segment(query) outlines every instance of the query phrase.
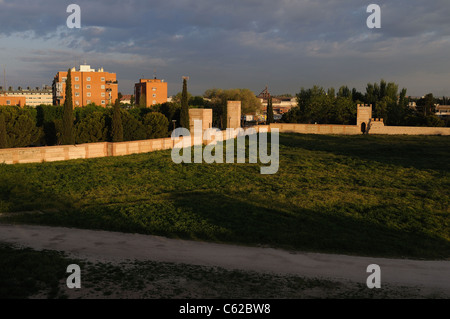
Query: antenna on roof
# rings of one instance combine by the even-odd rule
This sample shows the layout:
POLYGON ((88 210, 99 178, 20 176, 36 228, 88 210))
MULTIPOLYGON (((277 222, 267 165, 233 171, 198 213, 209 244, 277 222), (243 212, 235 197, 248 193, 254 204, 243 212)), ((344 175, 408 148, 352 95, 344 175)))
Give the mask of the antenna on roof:
POLYGON ((154 79, 157 79, 156 73, 156 69, 154 69, 154 79))

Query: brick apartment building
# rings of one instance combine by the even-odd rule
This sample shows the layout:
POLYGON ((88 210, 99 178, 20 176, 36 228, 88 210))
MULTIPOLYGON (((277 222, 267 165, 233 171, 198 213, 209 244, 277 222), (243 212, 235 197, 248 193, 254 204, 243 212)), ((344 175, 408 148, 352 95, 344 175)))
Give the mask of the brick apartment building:
POLYGON ((154 78, 155 79, 140 79, 140 82, 135 84, 134 97, 135 95, 135 104, 140 104, 141 96, 145 95, 145 106, 150 107, 153 105, 160 104, 168 102, 167 101, 168 88, 167 83, 162 80, 154 78))
POLYGON ((0 106, 4 106, 9 105, 22 107, 25 106, 26 102, 26 98, 22 96, 9 96, 1 94, 0 95, 0 106))
MULTIPOLYGON (((114 103, 118 97, 118 83, 115 73, 104 72, 103 68, 97 70, 91 69, 90 65, 80 65, 79 71, 72 67, 71 72, 71 76, 73 100, 74 107, 81 107, 93 103, 105 107, 114 103)), ((68 71, 64 72, 58 72, 54 79, 52 88, 53 94, 53 105, 63 105, 65 100, 65 90, 68 71)))

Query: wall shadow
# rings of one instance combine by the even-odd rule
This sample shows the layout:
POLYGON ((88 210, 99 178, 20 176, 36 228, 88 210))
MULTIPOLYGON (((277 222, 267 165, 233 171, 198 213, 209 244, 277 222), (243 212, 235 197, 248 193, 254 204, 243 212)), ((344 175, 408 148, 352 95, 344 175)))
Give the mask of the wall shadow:
POLYGON ((450 137, 445 136, 378 136, 362 135, 350 136, 303 134, 284 133, 280 135, 280 145, 297 148, 301 148, 313 151, 320 151, 333 153, 333 154, 359 158, 365 160, 375 161, 386 164, 407 167, 413 167, 419 169, 428 169, 442 171, 450 171, 450 163, 447 158, 450 158, 450 137))

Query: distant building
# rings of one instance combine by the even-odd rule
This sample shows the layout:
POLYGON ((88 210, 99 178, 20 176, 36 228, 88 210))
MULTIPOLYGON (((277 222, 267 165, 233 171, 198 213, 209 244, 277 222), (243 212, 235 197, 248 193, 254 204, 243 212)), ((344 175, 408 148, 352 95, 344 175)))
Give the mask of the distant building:
POLYGON ((120 98, 120 103, 127 104, 131 104, 131 99, 132 95, 123 95, 121 99, 120 98))
POLYGON ((25 97, 25 105, 35 107, 43 104, 48 105, 53 105, 53 96, 51 87, 45 86, 42 90, 38 87, 34 89, 26 88, 28 89, 23 89, 19 87, 18 90, 2 91, 0 89, 0 94, 4 94, 5 96, 12 97, 25 97))
MULTIPOLYGON (((105 107, 114 103, 118 97, 118 84, 116 76, 116 73, 104 72, 103 68, 97 70, 93 69, 88 65, 80 65, 79 71, 72 67, 71 72, 71 77, 73 100, 74 107, 82 107, 92 103, 105 107)), ((65 100, 65 86, 68 72, 61 72, 63 71, 57 73, 54 79, 52 88, 53 92, 53 105, 63 105, 65 100)))
POLYGON ((450 105, 437 105, 436 108, 436 115, 442 117, 450 117, 450 105))
POLYGON ((7 106, 7 105, 23 107, 26 103, 26 98, 21 96, 8 96, 0 94, 0 106, 7 106))
POLYGON ((139 105, 141 100, 141 96, 145 96, 145 107, 150 107, 153 105, 165 103, 168 101, 168 90, 167 83, 162 80, 154 78, 155 79, 140 79, 140 82, 135 84, 134 97, 135 95, 135 104, 139 105))
MULTIPOLYGON (((268 98, 272 97, 272 103, 274 115, 281 115, 288 112, 291 108, 297 106, 297 101, 296 97, 273 96, 268 92, 267 85, 266 88, 256 97, 260 99, 262 106, 262 110, 265 115, 267 111, 268 98)), ((277 120, 280 116, 276 116, 277 120)))
MULTIPOLYGON (((297 100, 296 98, 286 97, 272 97, 272 104, 275 116, 277 114, 283 115, 282 114, 286 113, 293 107, 297 106, 297 100)), ((262 105, 263 112, 267 112, 267 107, 268 99, 260 98, 262 105)))

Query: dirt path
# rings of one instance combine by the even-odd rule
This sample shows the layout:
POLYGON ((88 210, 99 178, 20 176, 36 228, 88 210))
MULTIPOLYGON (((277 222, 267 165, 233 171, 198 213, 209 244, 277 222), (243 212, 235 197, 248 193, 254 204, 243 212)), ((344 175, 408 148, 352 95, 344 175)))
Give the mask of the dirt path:
POLYGON ((74 257, 97 261, 119 262, 127 259, 182 263, 207 266, 217 266, 229 269, 236 269, 283 274, 293 274, 305 277, 326 278, 337 280, 350 280, 365 284, 369 275, 366 271, 368 265, 377 263, 381 268, 381 284, 386 283, 417 287, 450 293, 450 261, 423 261, 334 255, 314 253, 292 252, 276 249, 238 246, 170 239, 156 236, 75 229, 56 227, 0 224, 0 242, 12 243, 38 250, 46 249, 51 250, 63 251, 74 257))

